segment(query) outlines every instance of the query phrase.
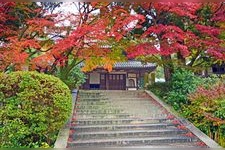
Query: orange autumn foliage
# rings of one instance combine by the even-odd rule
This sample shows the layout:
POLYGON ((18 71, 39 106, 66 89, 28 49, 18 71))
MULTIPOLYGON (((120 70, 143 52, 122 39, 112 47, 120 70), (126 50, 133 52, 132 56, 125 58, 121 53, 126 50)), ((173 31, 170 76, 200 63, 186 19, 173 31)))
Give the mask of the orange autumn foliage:
POLYGON ((123 38, 131 29, 135 28, 134 26, 128 27, 131 23, 139 21, 143 21, 143 17, 140 15, 132 15, 127 11, 123 9, 114 9, 112 5, 110 9, 109 7, 110 3, 102 3, 100 2, 96 3, 80 2, 76 4, 80 7, 77 14, 63 14, 58 12, 54 14, 50 14, 41 6, 35 4, 37 3, 5 3, 0 3, 4 6, 0 13, 4 14, 0 23, 0 27, 5 25, 9 21, 13 21, 14 24, 7 25, 7 27, 4 31, 4 36, 1 48, 0 49, 1 53, 0 58, 0 70, 5 71, 9 66, 13 66, 16 70, 20 70, 22 66, 27 65, 30 70, 45 70, 50 72, 54 71, 56 67, 64 67, 68 65, 68 60, 70 59, 78 61, 86 61, 85 64, 89 67, 83 68, 86 72, 104 64, 104 69, 112 70, 112 65, 117 61, 119 61, 120 56, 116 56, 120 53, 113 55, 114 51, 109 48, 103 48, 102 44, 112 47, 108 41, 109 39, 113 41, 120 42, 123 38), (23 18, 16 16, 18 7, 25 17, 23 18), (102 10, 104 9, 106 13, 92 13, 95 11, 102 10), (63 25, 66 21, 71 23, 66 26, 63 25), (15 22, 21 24, 18 26, 14 26, 15 22), (96 63, 94 58, 99 59, 96 63), (110 11, 111 8, 114 11, 110 11), (6 15, 10 13, 12 15, 6 15), (9 55, 13 53, 14 55, 9 55))

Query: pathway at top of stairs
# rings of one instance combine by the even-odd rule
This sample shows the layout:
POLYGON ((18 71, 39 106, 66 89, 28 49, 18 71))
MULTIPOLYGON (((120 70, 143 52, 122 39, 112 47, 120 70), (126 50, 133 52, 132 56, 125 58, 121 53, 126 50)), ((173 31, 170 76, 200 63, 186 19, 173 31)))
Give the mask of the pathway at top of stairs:
POLYGON ((71 122, 70 133, 67 145, 68 148, 83 147, 128 147, 165 148, 200 147, 208 147, 171 114, 147 94, 143 91, 79 91, 77 101, 74 110, 73 117, 71 122))

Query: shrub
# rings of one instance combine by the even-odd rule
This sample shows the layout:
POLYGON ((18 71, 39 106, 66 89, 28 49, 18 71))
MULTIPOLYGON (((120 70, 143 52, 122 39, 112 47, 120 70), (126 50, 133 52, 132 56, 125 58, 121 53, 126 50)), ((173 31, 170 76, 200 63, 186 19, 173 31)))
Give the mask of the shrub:
POLYGON ((189 102, 187 98, 187 94, 192 92, 196 89, 198 85, 202 83, 202 79, 201 78, 194 75, 191 71, 180 68, 177 68, 172 76, 171 83, 171 89, 167 96, 166 102, 173 106, 175 110, 180 110, 182 105, 187 104, 189 104, 189 102))
POLYGON ((157 82, 151 85, 148 85, 147 89, 151 91, 160 98, 163 99, 165 99, 167 95, 168 91, 169 92, 171 88, 171 83, 167 82, 157 82))
POLYGON ((184 110, 184 115, 198 127, 204 132, 223 146, 225 146, 225 108, 224 110, 225 104, 225 82, 220 82, 216 84, 216 85, 204 87, 202 86, 198 87, 196 91, 188 96, 188 98, 191 102, 191 104, 187 106, 184 110))
POLYGON ((61 81, 57 78, 52 76, 38 73, 34 72, 15 72, 7 75, 5 74, 0 74, 0 103, 1 107, 0 116, 1 119, 0 124, 0 143, 1 147, 18 147, 39 147, 53 144, 57 136, 59 130, 64 124, 71 112, 72 103, 71 99, 71 94, 69 88, 61 81))
POLYGON ((56 74, 56 76, 62 80, 70 89, 71 90, 72 90, 79 87, 79 86, 85 82, 85 75, 81 70, 79 67, 74 67, 73 69, 69 71, 66 69, 58 70, 56 74))

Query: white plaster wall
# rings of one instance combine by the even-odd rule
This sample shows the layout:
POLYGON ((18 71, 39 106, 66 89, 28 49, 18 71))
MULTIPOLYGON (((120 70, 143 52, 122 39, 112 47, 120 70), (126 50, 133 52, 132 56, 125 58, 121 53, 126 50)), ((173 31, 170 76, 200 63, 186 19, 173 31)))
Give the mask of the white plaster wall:
POLYGON ((128 84, 129 79, 127 77, 126 79, 126 86, 127 88, 128 84))
MULTIPOLYGON (((129 79, 133 79, 134 81, 135 86, 137 86, 136 83, 137 78, 136 80, 136 74, 130 73, 128 73, 128 76, 126 80, 126 86, 129 87, 129 79)), ((137 88, 128 88, 128 90, 137 90, 137 88)))
POLYGON ((129 91, 133 90, 137 90, 137 88, 128 88, 128 90, 131 90, 129 91))
POLYGON ((94 72, 92 73, 90 73, 90 84, 100 84, 100 73, 94 72))
MULTIPOLYGON (((126 79, 126 86, 129 86, 129 79, 133 79, 135 83, 135 87, 136 86, 136 74, 130 73, 128 73, 128 77, 126 79)), ((135 88, 135 89, 136 89, 137 88, 135 88)))
POLYGON ((136 85, 136 81, 137 83, 136 78, 127 78, 127 86, 131 86, 129 84, 129 79, 133 79, 134 81, 135 87, 136 85))

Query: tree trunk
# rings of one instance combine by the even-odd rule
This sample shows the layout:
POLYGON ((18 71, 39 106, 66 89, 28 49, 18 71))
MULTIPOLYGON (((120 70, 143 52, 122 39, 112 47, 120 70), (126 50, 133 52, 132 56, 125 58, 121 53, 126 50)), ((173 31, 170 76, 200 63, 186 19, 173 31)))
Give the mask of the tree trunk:
POLYGON ((164 69, 164 74, 165 80, 166 82, 170 81, 172 76, 173 70, 173 65, 171 57, 171 55, 167 56, 161 56, 161 58, 164 63, 163 67, 164 69))
POLYGON ((186 61, 184 57, 182 56, 180 52, 178 52, 177 55, 178 63, 183 66, 187 65, 186 64, 186 61))
POLYGON ((168 67, 164 65, 164 73, 165 81, 167 82, 171 80, 172 74, 172 70, 168 67))

